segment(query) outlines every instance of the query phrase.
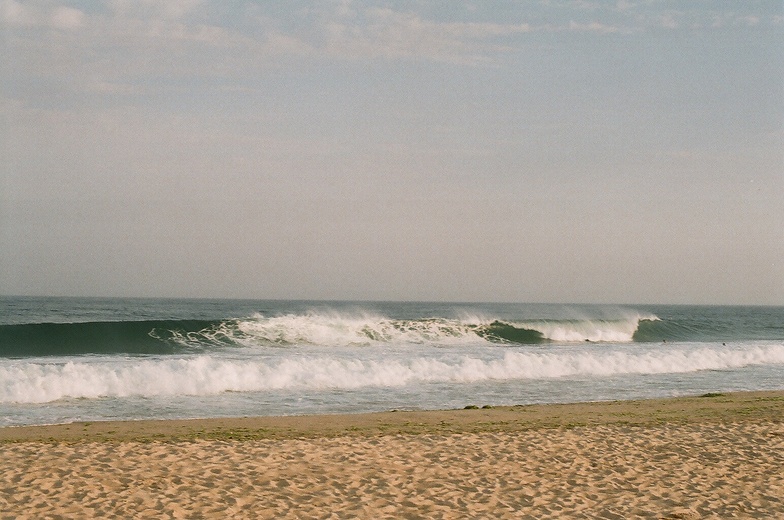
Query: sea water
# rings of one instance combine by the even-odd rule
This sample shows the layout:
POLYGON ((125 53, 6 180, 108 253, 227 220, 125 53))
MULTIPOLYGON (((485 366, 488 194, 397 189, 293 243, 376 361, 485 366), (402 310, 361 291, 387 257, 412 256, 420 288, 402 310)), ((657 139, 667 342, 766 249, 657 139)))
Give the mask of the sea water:
POLYGON ((443 409, 476 406, 650 398, 730 391, 784 389, 784 307, 551 305, 537 304, 340 302, 0 297, 0 426, 122 419, 178 418, 371 412, 395 409, 443 409))

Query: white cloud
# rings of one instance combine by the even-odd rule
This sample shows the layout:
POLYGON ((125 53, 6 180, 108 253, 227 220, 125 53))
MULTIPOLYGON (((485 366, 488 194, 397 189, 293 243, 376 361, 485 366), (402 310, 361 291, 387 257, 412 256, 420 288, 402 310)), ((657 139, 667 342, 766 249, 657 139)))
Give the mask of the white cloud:
POLYGON ((475 63, 487 61, 491 53, 507 50, 507 46, 491 41, 496 38, 529 32, 533 29, 527 24, 509 24, 430 21, 410 12, 400 12, 387 8, 372 8, 363 12, 361 17, 337 17, 324 23, 324 50, 331 56, 349 58, 419 58, 458 63, 475 63))
POLYGON ((85 14, 80 10, 69 7, 60 6, 56 8, 52 13, 50 19, 52 26, 63 29, 75 29, 80 27, 83 25, 85 18, 85 14))
POLYGON ((144 90, 139 86, 116 82, 104 81, 97 79, 91 84, 87 86, 88 89, 99 94, 111 94, 132 95, 141 93, 144 90))
POLYGON ((659 18, 660 26, 667 29, 676 29, 679 27, 679 23, 676 19, 679 13, 670 12, 662 14, 659 18))
POLYGON ((86 18, 85 14, 78 9, 65 6, 53 6, 48 3, 32 2, 23 4, 15 0, 3 0, 1 5, 3 22, 9 27, 44 27, 67 30, 77 29, 83 25, 86 18))
POLYGON ((203 3, 201 0, 112 0, 110 6, 115 14, 121 16, 129 16, 139 18, 152 18, 179 19, 192 12, 195 8, 203 3))
POLYGON ((597 22, 579 23, 571 20, 567 29, 571 31, 584 32, 613 33, 620 32, 619 28, 597 22))
POLYGON ((593 10, 597 9, 601 6, 598 2, 594 2, 585 0, 572 0, 571 5, 577 9, 588 10, 593 10))
POLYGON ((12 27, 15 26, 19 26, 32 25, 33 19, 28 9, 27 9, 18 2, 14 0, 3 0, 2 4, 2 16, 4 24, 12 27))
POLYGON ((299 55, 305 55, 313 52, 313 47, 307 43, 297 38, 275 30, 270 30, 265 34, 264 46, 268 54, 276 55, 280 54, 299 55))

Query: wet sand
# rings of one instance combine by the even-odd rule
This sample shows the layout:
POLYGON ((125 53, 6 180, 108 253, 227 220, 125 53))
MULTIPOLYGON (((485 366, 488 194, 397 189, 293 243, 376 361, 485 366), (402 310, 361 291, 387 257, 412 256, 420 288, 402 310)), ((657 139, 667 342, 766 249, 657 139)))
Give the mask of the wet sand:
POLYGON ((469 518, 784 518, 784 392, 756 392, 661 400, 415 412, 391 412, 359 415, 83 423, 0 429, 0 517, 9 518, 469 518))

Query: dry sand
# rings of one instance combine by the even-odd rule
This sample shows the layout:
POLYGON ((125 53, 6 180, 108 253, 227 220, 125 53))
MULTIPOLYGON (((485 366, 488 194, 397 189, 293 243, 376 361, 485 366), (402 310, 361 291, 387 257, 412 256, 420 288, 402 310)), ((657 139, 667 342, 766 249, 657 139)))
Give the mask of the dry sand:
POLYGON ((0 518, 663 518, 784 518, 784 392, 759 392, 663 400, 423 412, 392 412, 365 415, 94 423, 0 429, 0 518))

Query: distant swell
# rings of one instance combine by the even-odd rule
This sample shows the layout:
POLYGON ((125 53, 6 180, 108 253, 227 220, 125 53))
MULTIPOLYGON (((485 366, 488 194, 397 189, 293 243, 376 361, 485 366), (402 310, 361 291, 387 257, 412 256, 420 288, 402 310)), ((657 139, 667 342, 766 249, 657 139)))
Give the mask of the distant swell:
POLYGON ((0 326, 0 356, 7 357, 51 356, 94 354, 170 354, 180 352, 188 345, 187 337, 195 332, 209 329, 216 326, 215 322, 196 320, 182 320, 164 321, 107 322, 73 323, 50 323, 7 325, 0 326))
POLYGON ((525 352, 508 349, 498 358, 489 360, 468 356, 456 358, 417 357, 403 360, 391 358, 371 360, 325 356, 300 356, 276 360, 226 360, 204 355, 180 358, 91 360, 51 363, 20 362, 0 367, 0 403, 44 403, 66 398, 91 398, 141 396, 214 395, 226 392, 255 392, 271 390, 319 390, 328 389, 351 390, 366 387, 397 387, 420 383, 472 383, 490 380, 530 380, 569 377, 610 376, 622 374, 658 374, 730 369, 751 365, 784 363, 784 345, 770 345, 735 349, 720 347, 634 352, 598 350, 578 352, 525 352))

